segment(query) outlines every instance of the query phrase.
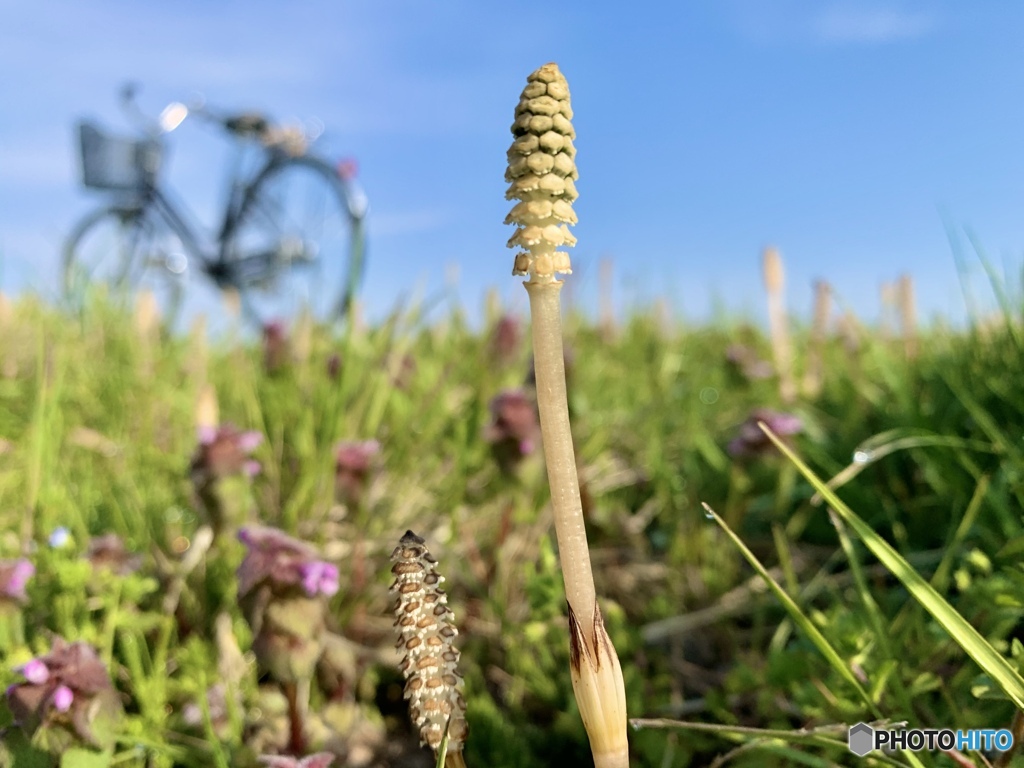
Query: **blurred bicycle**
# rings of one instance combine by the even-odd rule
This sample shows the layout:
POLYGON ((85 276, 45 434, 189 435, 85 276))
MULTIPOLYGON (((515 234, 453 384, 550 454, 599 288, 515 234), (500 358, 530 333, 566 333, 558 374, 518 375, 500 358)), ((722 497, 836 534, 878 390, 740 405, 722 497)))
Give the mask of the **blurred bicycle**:
POLYGON ((258 112, 222 116, 201 102, 189 105, 173 101, 153 120, 136 106, 136 86, 128 85, 121 92, 121 105, 143 134, 137 138, 115 137, 88 120, 78 125, 84 187, 108 193, 112 198, 77 223, 66 242, 63 257, 64 287, 69 297, 81 297, 93 283, 106 283, 113 291, 144 289, 155 291, 169 321, 176 317, 190 272, 202 274, 221 290, 237 297, 247 318, 260 325, 291 316, 304 308, 317 320, 329 321, 345 314, 358 288, 364 263, 367 200, 355 178, 353 162, 333 164, 309 149, 320 133, 275 124, 258 112), (166 137, 191 115, 223 128, 237 146, 237 159, 228 173, 228 192, 217 231, 212 236, 189 223, 196 220, 160 186, 159 175, 166 137), (258 154, 255 170, 243 170, 244 151, 258 154))

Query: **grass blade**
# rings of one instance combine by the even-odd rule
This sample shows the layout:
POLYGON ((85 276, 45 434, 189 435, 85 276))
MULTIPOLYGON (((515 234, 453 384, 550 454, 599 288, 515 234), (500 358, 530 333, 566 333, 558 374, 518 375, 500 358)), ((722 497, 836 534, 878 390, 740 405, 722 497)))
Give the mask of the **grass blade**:
POLYGON ((962 648, 1019 708, 1024 708, 1024 680, 1013 666, 916 571, 911 564, 844 503, 836 495, 808 466, 763 423, 758 425, 774 444, 814 487, 868 548, 904 585, 910 593, 949 634, 952 639, 962 648))
POLYGON ((870 696, 853 674, 849 667, 829 641, 776 580, 754 554, 709 505, 703 504, 704 509, 727 534, 744 557, 758 573, 783 605, 793 621, 808 637, 838 674, 855 690, 866 706, 876 718, 882 717, 870 696))

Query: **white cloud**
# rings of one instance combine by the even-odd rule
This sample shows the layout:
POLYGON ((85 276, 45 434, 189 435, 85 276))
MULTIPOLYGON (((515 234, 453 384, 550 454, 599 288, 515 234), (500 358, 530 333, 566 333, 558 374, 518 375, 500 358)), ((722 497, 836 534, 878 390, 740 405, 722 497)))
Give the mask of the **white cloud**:
POLYGON ((885 43, 922 37, 934 29, 936 21, 932 15, 922 12, 912 12, 877 6, 873 8, 843 4, 829 7, 820 12, 812 21, 812 32, 818 40, 828 43, 885 43))
POLYGON ((933 32, 938 25, 938 19, 933 10, 912 10, 899 4, 897 0, 875 0, 871 2, 855 2, 851 0, 834 0, 828 3, 808 2, 804 0, 778 0, 770 4, 755 0, 730 0, 723 5, 731 24, 744 37, 756 43, 772 45, 798 43, 810 41, 827 45, 846 44, 881 44, 919 38, 933 32))

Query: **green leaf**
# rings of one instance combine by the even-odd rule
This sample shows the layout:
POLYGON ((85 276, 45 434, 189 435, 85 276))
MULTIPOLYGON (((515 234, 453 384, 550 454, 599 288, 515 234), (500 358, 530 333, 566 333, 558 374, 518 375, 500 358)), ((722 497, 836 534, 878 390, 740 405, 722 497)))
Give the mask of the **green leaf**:
POLYGON ((19 728, 11 727, 0 732, 0 768, 51 768, 57 764, 56 758, 47 752, 31 744, 28 738, 19 728))
POLYGON ((817 627, 811 617, 803 611, 742 541, 708 504, 703 504, 704 508, 732 540, 743 556, 754 568, 774 593, 795 623, 814 644, 837 673, 850 685, 855 689, 867 708, 877 717, 881 715, 871 697, 852 673, 849 665, 841 656, 817 627))
POLYGON ((437 753, 437 757, 436 768, 444 768, 448 750, 449 742, 449 730, 451 721, 450 717, 446 724, 442 740, 437 753))
POLYGON ((77 748, 74 748, 66 750, 61 757, 60 768, 108 768, 111 764, 112 760, 112 756, 110 752, 99 752, 77 748))
POLYGON ((950 636, 993 680, 1014 703, 1019 708, 1024 709, 1024 681, 1013 666, 911 566, 909 562, 855 513, 763 423, 759 423, 760 427, 780 451, 788 458, 857 535, 874 555, 903 583, 914 599, 920 603, 947 632, 950 636))

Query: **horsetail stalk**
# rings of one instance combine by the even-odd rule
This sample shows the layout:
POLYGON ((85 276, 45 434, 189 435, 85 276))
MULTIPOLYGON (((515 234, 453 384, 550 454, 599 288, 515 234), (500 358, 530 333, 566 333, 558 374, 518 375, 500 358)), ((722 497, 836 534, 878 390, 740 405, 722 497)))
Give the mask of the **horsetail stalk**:
POLYGON ((548 63, 529 76, 516 111, 512 131, 514 139, 508 152, 507 199, 518 201, 504 222, 518 228, 507 244, 518 249, 512 274, 530 277, 525 286, 530 298, 538 408, 555 520, 555 528, 568 605, 570 633, 570 672, 575 693, 597 768, 628 766, 625 693, 619 660, 605 627, 597 602, 586 535, 568 411, 560 313, 560 290, 563 284, 555 275, 572 273, 568 254, 557 249, 577 242, 567 227, 578 220, 571 206, 577 196, 574 133, 568 84, 555 63, 548 63))
POLYGON ((815 282, 814 290, 815 294, 812 325, 809 344, 806 369, 803 381, 803 393, 805 397, 814 398, 820 395, 823 386, 824 368, 823 358, 829 322, 831 318, 831 287, 827 281, 821 280, 815 282))
POLYGON ((797 395, 793 372, 793 350, 790 336, 784 296, 784 271, 781 257, 777 249, 768 246, 763 253, 763 273, 767 296, 772 351, 780 386, 780 397, 783 403, 792 403, 797 395))
POLYGON ((908 360, 916 358, 918 350, 917 317, 913 280, 909 274, 902 274, 899 279, 897 287, 898 301, 905 355, 908 360))
POLYGON ((437 573, 437 560, 428 552, 424 539, 407 530, 392 554, 394 580, 390 591, 397 596, 394 607, 396 629, 399 635, 396 647, 403 656, 401 669, 406 680, 405 697, 410 700, 410 716, 420 732, 421 742, 438 754, 446 749, 444 756, 446 768, 466 768, 462 752, 468 731, 465 718, 466 705, 461 692, 463 683, 458 667, 460 655, 453 642, 458 633, 445 593, 440 585, 445 579, 437 573))

